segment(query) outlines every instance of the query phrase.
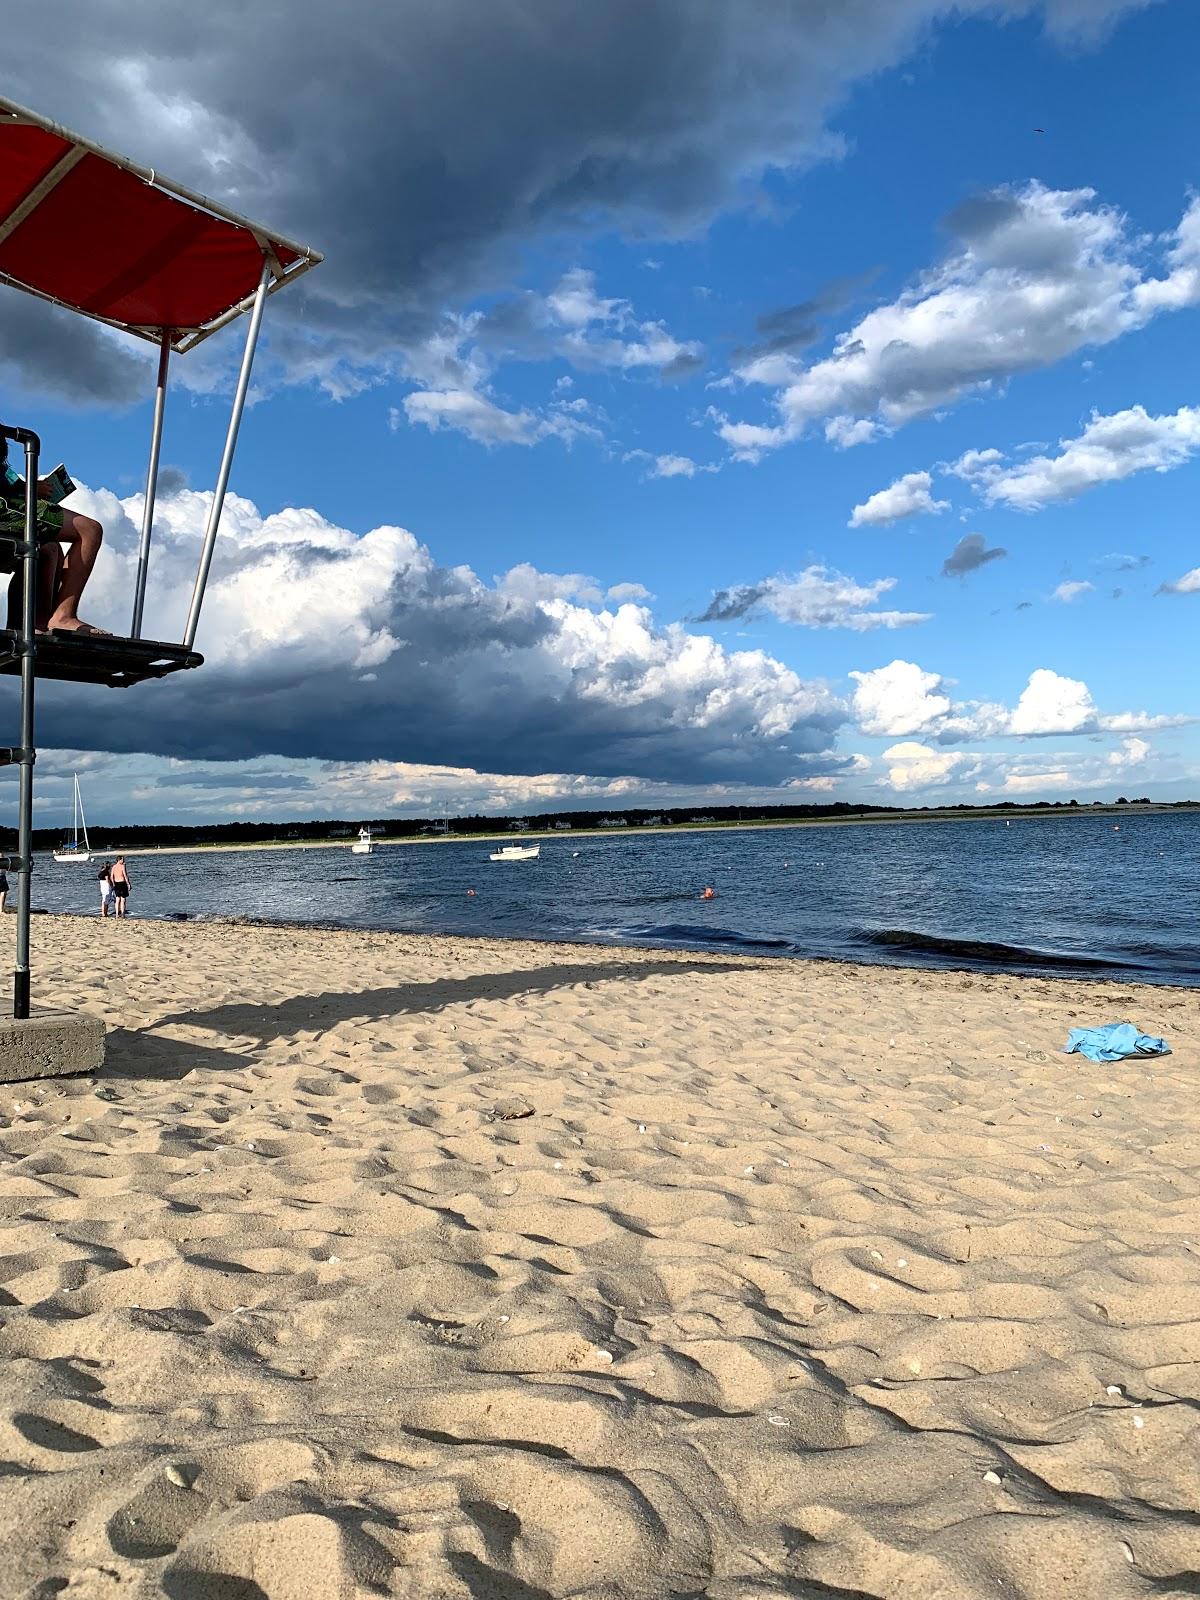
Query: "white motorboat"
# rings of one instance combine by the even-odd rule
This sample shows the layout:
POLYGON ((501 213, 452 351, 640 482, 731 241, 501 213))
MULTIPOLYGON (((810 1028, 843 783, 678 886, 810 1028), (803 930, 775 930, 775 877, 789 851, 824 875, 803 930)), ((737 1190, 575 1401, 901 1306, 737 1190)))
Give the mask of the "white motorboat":
POLYGON ((357 841, 351 845, 351 853, 357 855, 368 855, 372 853, 374 848, 373 837, 369 828, 365 827, 360 829, 357 841))
POLYGON ((540 845, 508 845, 490 854, 489 859, 494 862, 527 860, 538 858, 540 851, 540 845))
POLYGON ((84 816, 78 775, 74 774, 73 802, 74 806, 72 836, 70 841, 64 845, 62 849, 53 852, 53 858, 56 862, 65 863, 69 862, 88 863, 93 860, 87 833, 86 820, 84 816))

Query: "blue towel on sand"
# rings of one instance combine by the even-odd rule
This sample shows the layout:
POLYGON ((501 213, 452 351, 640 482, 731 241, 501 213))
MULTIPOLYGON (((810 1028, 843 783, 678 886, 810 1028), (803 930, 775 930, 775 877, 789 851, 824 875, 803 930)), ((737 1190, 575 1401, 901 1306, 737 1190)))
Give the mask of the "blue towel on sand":
POLYGON ((1170 1048, 1163 1038, 1142 1034, 1133 1024, 1125 1022, 1087 1028, 1074 1028, 1070 1030, 1065 1053, 1079 1052, 1094 1062, 1111 1062, 1124 1059, 1171 1054, 1170 1048))

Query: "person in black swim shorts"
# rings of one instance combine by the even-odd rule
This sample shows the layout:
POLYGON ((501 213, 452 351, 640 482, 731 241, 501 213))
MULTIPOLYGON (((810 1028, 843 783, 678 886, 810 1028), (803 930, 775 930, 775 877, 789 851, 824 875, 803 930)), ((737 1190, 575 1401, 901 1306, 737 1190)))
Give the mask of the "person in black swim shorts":
POLYGON ((111 869, 110 874, 114 903, 115 916, 120 919, 126 915, 127 901, 130 890, 130 883, 127 870, 123 856, 118 856, 111 869))

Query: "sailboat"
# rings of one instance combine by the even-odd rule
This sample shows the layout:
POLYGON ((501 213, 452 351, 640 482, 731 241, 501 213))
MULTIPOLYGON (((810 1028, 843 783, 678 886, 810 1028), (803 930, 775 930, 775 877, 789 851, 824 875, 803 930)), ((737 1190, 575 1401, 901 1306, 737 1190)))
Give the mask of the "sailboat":
POLYGON ((89 863, 92 859, 77 772, 74 776, 74 806, 72 838, 62 849, 53 852, 53 857, 56 862, 78 862, 89 863))

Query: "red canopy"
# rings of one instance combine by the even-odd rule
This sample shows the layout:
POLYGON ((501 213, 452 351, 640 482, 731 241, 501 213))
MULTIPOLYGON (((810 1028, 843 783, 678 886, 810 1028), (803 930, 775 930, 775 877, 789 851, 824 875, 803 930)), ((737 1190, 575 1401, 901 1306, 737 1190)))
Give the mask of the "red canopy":
POLYGON ((265 261, 273 275, 272 292, 322 259, 320 253, 296 244, 83 139, 0 98, 0 280, 158 343, 167 329, 173 348, 187 350, 246 307, 258 287, 265 261))

